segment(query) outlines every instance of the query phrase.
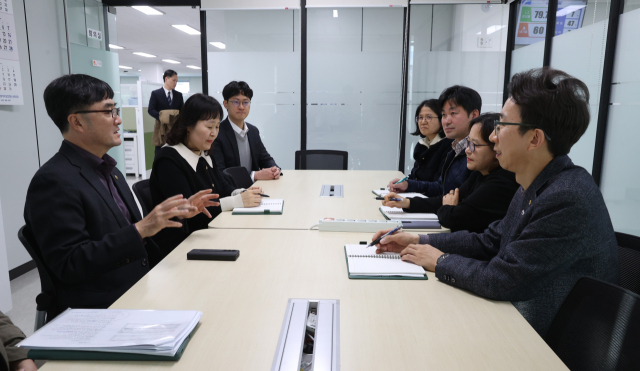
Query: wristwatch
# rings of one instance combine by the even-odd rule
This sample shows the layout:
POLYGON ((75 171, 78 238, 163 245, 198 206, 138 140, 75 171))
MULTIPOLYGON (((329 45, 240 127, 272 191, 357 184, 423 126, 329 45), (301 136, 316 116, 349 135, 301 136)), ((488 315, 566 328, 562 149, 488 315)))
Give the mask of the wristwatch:
POLYGON ((439 264, 450 255, 449 253, 445 253, 443 254, 439 257, 438 258, 436 262, 436 267, 439 264))

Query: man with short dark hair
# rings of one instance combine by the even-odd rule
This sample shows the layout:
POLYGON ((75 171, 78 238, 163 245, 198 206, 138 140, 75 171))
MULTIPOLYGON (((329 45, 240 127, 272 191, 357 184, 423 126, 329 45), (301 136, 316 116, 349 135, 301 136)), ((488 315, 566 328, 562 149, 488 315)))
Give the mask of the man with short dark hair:
MULTIPOLYGON (((543 338, 563 301, 579 277, 588 276, 613 283, 619 280, 618 248, 612 224, 601 193, 590 174, 584 169, 573 164, 567 155, 570 149, 585 132, 590 121, 588 88, 583 82, 561 71, 547 68, 531 70, 514 75, 510 84, 510 97, 504 105, 491 138, 501 167, 516 174, 516 180, 521 186, 515 195, 504 218, 491 224, 483 233, 471 233, 464 231, 448 234, 415 235, 400 233, 383 239, 378 251, 399 251, 403 260, 413 262, 435 272, 437 279, 489 299, 510 301, 543 338)), ((374 238, 385 232, 380 230, 374 238)))
POLYGON ((178 76, 176 71, 169 69, 163 73, 163 87, 159 89, 152 91, 148 107, 148 113, 156 119, 152 139, 152 143, 155 147, 156 153, 166 142, 166 137, 171 128, 174 118, 182 108, 184 104, 183 95, 175 89, 178 82, 178 76))
POLYGON ((123 143, 118 132, 121 120, 113 98, 114 92, 108 84, 91 76, 76 74, 62 76, 49 84, 44 93, 45 106, 49 115, 61 132, 64 139, 59 151, 36 172, 28 188, 24 213, 26 225, 25 232, 33 235, 44 264, 52 276, 56 290, 55 296, 56 314, 68 308, 107 308, 142 277, 166 254, 149 238, 165 227, 183 227, 176 219, 190 218, 202 211, 217 195, 204 191, 196 194, 187 200, 177 195, 156 206, 146 217, 142 218, 124 176, 116 167, 116 161, 107 154, 108 150, 123 143))
POLYGON ((442 108, 442 127, 447 138, 452 139, 451 149, 447 154, 443 163, 440 178, 436 181, 430 181, 408 180, 399 184, 388 184, 391 192, 415 192, 422 193, 429 197, 443 196, 460 187, 472 173, 468 170, 465 151, 470 128, 470 121, 480 116, 482 101, 480 95, 473 89, 463 86, 455 85, 444 90, 439 97, 440 104, 442 108))
POLYGON ((220 172, 226 168, 242 166, 247 169, 252 181, 278 179, 280 175, 280 169, 263 144, 257 127, 245 122, 250 110, 253 91, 245 81, 232 81, 224 87, 222 92, 224 100, 223 104, 228 113, 227 118, 220 122, 219 134, 214 142, 212 152, 220 172))

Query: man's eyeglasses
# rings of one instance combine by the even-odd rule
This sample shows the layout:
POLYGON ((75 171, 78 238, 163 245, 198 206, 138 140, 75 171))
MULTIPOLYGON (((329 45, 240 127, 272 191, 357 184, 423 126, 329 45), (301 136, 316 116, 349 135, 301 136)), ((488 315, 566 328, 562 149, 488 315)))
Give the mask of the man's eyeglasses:
POLYGON ((476 148, 476 147, 489 146, 491 145, 485 144, 486 145, 477 144, 473 143, 467 136, 466 140, 467 140, 466 144, 466 148, 470 150, 471 153, 475 152, 476 148))
POLYGON ((118 116, 120 116, 120 108, 115 107, 109 110, 93 110, 79 111, 75 112, 75 114, 82 113, 95 113, 93 112, 100 113, 111 113, 112 118, 114 118, 118 116))
POLYGON ((531 127, 533 128, 542 130, 544 134, 546 139, 551 142, 551 138, 545 133, 543 129, 536 125, 519 123, 515 123, 503 122, 495 119, 494 124, 494 129, 496 136, 498 135, 502 126, 520 126, 531 127))
POLYGON ((233 106, 237 108, 242 104, 244 108, 248 108, 250 106, 251 102, 249 101, 239 102, 241 101, 233 100, 235 101, 230 101, 230 102, 233 106))
POLYGON ((419 116, 415 118, 416 123, 418 123, 422 121, 423 121, 427 120, 425 121, 430 122, 433 118, 434 120, 435 116, 428 115, 424 116, 419 116))

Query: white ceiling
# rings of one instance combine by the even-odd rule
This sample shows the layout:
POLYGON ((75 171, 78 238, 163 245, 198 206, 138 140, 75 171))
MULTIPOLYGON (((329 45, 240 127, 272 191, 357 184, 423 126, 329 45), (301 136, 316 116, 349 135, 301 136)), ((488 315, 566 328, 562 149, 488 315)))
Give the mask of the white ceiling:
POLYGON ((119 54, 119 61, 120 65, 133 67, 133 70, 120 74, 135 76, 140 74, 139 69, 143 69, 145 63, 161 63, 163 70, 172 69, 184 76, 201 76, 201 70, 196 70, 185 67, 189 65, 201 66, 200 35, 190 35, 173 27, 172 24, 186 24, 200 31, 200 23, 199 8, 188 7, 153 7, 166 14, 153 16, 145 14, 129 7, 117 7, 116 15, 117 35, 117 45, 126 48, 120 50, 110 49, 119 54), (132 54, 134 52, 142 52, 156 55, 156 58, 148 58, 132 54), (182 62, 179 64, 162 63, 162 59, 170 59, 182 62))

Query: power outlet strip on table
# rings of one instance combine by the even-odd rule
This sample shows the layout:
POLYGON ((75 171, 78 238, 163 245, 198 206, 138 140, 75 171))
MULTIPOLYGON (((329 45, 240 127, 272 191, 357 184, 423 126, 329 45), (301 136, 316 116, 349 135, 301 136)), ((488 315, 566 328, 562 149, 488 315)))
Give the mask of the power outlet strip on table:
POLYGON ((386 229, 393 229, 397 227, 401 227, 402 225, 401 221, 383 220, 365 220, 343 219, 324 219, 319 221, 318 230, 320 231, 343 232, 360 232, 371 233, 386 229))

